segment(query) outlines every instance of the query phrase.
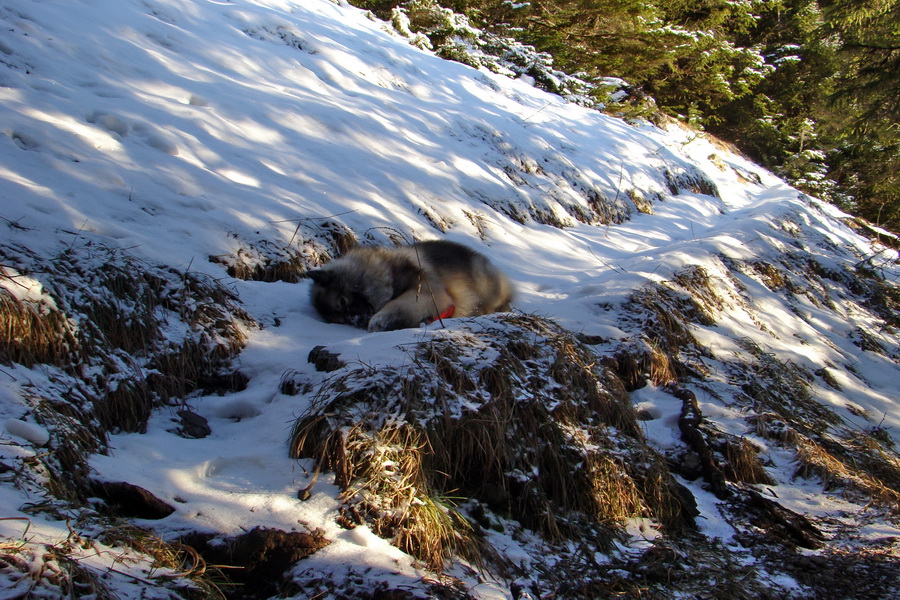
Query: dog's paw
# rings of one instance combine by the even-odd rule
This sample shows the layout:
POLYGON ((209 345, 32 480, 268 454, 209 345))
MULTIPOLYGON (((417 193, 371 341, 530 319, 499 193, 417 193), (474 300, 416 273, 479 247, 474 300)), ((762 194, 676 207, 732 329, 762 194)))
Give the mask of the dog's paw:
POLYGON ((368 332, 388 331, 403 328, 404 324, 398 314, 392 314, 388 311, 382 311, 377 313, 369 320, 368 327, 368 332))

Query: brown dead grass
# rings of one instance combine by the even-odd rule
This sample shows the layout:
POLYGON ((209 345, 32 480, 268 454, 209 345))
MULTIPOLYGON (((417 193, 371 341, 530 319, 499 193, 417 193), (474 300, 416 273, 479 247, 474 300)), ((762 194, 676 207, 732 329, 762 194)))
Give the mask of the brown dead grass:
POLYGON ((422 432, 406 423, 387 421, 380 429, 372 430, 363 421, 346 428, 330 429, 322 418, 309 421, 295 431, 292 447, 292 456, 317 455, 322 468, 335 471, 336 483, 343 488, 343 498, 354 506, 355 513, 372 513, 377 516, 370 522, 375 533, 391 540, 396 546, 426 563, 431 569, 439 571, 452 556, 459 556, 480 565, 485 549, 467 522, 435 488, 423 463, 428 450, 428 442, 422 432), (308 449, 316 443, 315 450, 308 449))
POLYGON ((775 485, 776 481, 766 471, 759 458, 760 448, 748 439, 743 437, 726 441, 723 450, 725 461, 723 466, 726 478, 730 481, 753 484, 775 485))
MULTIPOLYGON (((38 363, 57 365, 69 364, 72 354, 77 352, 79 346, 75 337, 74 326, 61 311, 49 304, 20 299, 4 287, 0 286, 0 363, 18 363, 31 367, 38 363)), ((0 278, 7 280, 9 286, 15 286, 18 273, 0 266, 0 278)))
MULTIPOLYGON (((61 513, 56 507, 86 507, 90 495, 88 455, 105 451, 108 430, 141 431, 154 408, 181 401, 221 368, 242 348, 253 320, 241 310, 236 297, 221 285, 197 273, 179 272, 135 260, 121 252, 98 247, 72 248, 48 261, 24 249, 0 246, 0 258, 5 266, 0 269, 5 285, 0 288, 0 361, 28 366, 47 365, 48 383, 38 390, 24 385, 22 401, 35 421, 50 431, 50 440, 42 451, 17 463, 16 483, 52 498, 31 507, 34 512, 48 511, 58 519, 70 518, 71 512, 61 513), (165 329, 178 319, 187 333, 175 341, 166 338, 165 329), (20 274, 27 274, 31 288, 28 294, 13 292, 20 274), (36 279, 42 286, 42 295, 35 297, 36 279)), ((118 523, 97 534, 107 520, 86 509, 82 517, 70 525, 70 538, 56 545, 31 545, 27 541, 4 548, 1 568, 15 580, 16 573, 29 582, 22 597, 46 591, 48 597, 116 599, 103 574, 81 560, 97 535, 106 543, 130 548, 129 557, 149 556, 168 584, 156 578, 146 584, 171 588, 209 598, 224 598, 217 586, 217 578, 190 548, 169 544, 138 529, 118 523)))
POLYGON ((895 513, 900 513, 900 459, 894 451, 885 448, 877 439, 866 433, 848 431, 841 437, 830 434, 807 435, 788 423, 786 419, 776 413, 767 413, 755 416, 751 422, 755 424, 758 435, 795 450, 797 463, 795 477, 818 478, 827 490, 844 490, 852 496, 862 495, 863 499, 888 508, 895 513))
POLYGON ((189 272, 182 273, 137 262, 127 257, 113 255, 99 269, 87 270, 76 253, 67 253, 52 264, 61 291, 59 302, 78 324, 77 333, 81 355, 70 360, 72 364, 98 364, 101 374, 89 382, 97 396, 93 400, 97 415, 106 430, 142 431, 153 408, 175 402, 199 388, 203 379, 213 374, 237 354, 244 345, 252 320, 239 306, 235 295, 206 276, 189 272), (166 320, 179 318, 192 332, 181 341, 173 342, 165 338, 166 320), (74 294, 72 290, 85 288, 91 292, 74 294))
POLYGON ((715 282, 703 267, 693 266, 684 269, 674 276, 674 283, 684 290, 688 292, 695 312, 686 316, 692 317, 701 324, 710 325, 715 324, 717 314, 727 307, 726 300, 718 289, 715 282))
POLYGON ((91 453, 104 451, 108 430, 142 431, 153 409, 182 401, 227 364, 243 346, 253 320, 241 310, 237 298, 219 283, 199 274, 177 271, 139 261, 120 251, 94 246, 71 248, 49 260, 23 249, 0 246, 0 260, 5 266, 0 271, 5 280, 0 292, 0 361, 29 365, 53 365, 47 384, 22 398, 36 419, 52 433, 46 452, 34 458, 30 466, 42 473, 41 479, 53 496, 77 503, 85 501, 86 458, 91 453), (12 294, 21 273, 30 278, 28 294, 12 294), (179 319, 184 333, 175 341, 166 337, 166 330, 179 319))
POLYGON ((799 365, 779 359, 749 339, 738 340, 743 349, 752 355, 756 362, 740 363, 739 367, 745 372, 745 381, 741 387, 743 391, 750 399, 756 412, 762 414, 772 413, 779 416, 782 420, 806 434, 813 437, 842 422, 840 417, 813 397, 809 387, 815 376, 799 365))
POLYGON ((702 267, 689 267, 676 274, 670 282, 649 284, 634 292, 624 307, 630 311, 630 319, 637 321, 642 334, 639 342, 632 341, 624 343, 616 352, 616 359, 627 388, 631 390, 641 387, 648 381, 656 385, 678 383, 687 377, 705 375, 705 367, 699 358, 706 351, 697 342, 691 330, 692 325, 711 326, 715 324, 718 314, 729 306, 730 300, 719 290, 721 286, 702 267))
POLYGON ((113 547, 128 547, 143 556, 149 557, 153 560, 151 576, 156 570, 163 571, 156 576, 160 579, 174 581, 183 580, 191 583, 197 593, 210 600, 224 600, 227 596, 223 590, 228 587, 228 580, 222 569, 227 569, 227 565, 209 565, 192 546, 179 543, 168 542, 146 530, 127 523, 118 523, 117 525, 104 531, 99 538, 103 543, 113 547))
POLYGON ((88 455, 105 449, 106 439, 105 432, 80 403, 71 402, 58 398, 29 395, 24 400, 32 407, 36 421, 53 433, 47 452, 35 456, 33 465, 45 474, 45 485, 53 497, 79 503, 85 501, 86 480, 91 473, 87 465, 88 455))
POLYGON ((340 371, 319 391, 316 405, 296 422, 291 443, 292 457, 314 457, 324 469, 333 470, 348 502, 362 502, 374 528, 434 568, 450 557, 457 554, 477 563, 485 549, 464 517, 445 502, 449 495, 476 499, 556 541, 593 531, 592 544, 603 544, 627 517, 654 517, 666 527, 679 528, 691 522, 663 460, 645 444, 624 386, 602 367, 588 348, 547 320, 525 315, 499 317, 499 324, 421 343, 410 354, 413 364, 407 368, 371 369, 365 367, 340 371))
POLYGON ((888 507, 895 514, 900 514, 900 462, 897 456, 880 451, 874 455, 857 445, 848 446, 828 444, 829 448, 806 437, 799 437, 797 448, 797 465, 796 476, 807 478, 815 477, 822 481, 826 489, 842 489, 861 493, 876 504, 888 507))
MULTIPOLYGON (((208 566, 192 548, 178 544, 171 544, 144 530, 122 522, 103 522, 104 531, 91 533, 97 537, 87 537, 77 531, 84 515, 73 522, 67 521, 69 530, 66 538, 51 544, 34 542, 28 539, 26 524, 22 540, 0 539, 0 572, 4 577, 5 598, 62 598, 90 600, 118 600, 123 590, 109 581, 120 576, 136 594, 148 588, 160 589, 169 588, 172 595, 224 600, 222 586, 226 581, 219 568, 208 566), (150 560, 150 572, 143 579, 124 565, 150 560), (94 553, 114 558, 112 567, 98 568, 94 553), (106 548, 100 547, 97 542, 104 544, 106 548)), ((95 529, 98 524, 92 523, 89 529, 95 529)))
POLYGON ((270 282, 278 281, 295 282, 299 281, 307 271, 344 254, 358 243, 357 236, 345 225, 335 218, 314 219, 306 218, 296 220, 297 225, 290 243, 279 245, 264 239, 251 243, 240 240, 236 241, 237 248, 230 254, 209 256, 210 262, 224 266, 228 275, 237 279, 270 282))

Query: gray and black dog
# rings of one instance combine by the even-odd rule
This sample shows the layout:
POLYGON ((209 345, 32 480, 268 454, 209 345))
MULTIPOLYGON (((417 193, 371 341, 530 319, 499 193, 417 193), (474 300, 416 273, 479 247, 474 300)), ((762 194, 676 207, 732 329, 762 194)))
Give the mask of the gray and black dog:
POLYGON ((413 327, 443 318, 473 316, 509 310, 513 294, 513 287, 509 280, 483 255, 463 245, 447 241, 428 241, 396 248, 374 247, 356 247, 343 256, 307 274, 313 281, 311 301, 325 321, 364 327, 371 331, 381 331, 413 327))

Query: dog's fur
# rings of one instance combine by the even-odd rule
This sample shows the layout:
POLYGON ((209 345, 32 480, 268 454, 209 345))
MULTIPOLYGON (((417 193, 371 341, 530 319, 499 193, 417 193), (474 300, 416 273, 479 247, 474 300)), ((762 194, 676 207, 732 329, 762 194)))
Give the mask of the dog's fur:
POLYGON ((513 291, 510 281, 482 255, 462 245, 446 241, 428 241, 398 248, 360 247, 351 250, 343 256, 308 274, 313 281, 311 301, 325 321, 365 327, 371 332, 413 327, 448 316, 459 317, 480 315, 509 310, 513 291))

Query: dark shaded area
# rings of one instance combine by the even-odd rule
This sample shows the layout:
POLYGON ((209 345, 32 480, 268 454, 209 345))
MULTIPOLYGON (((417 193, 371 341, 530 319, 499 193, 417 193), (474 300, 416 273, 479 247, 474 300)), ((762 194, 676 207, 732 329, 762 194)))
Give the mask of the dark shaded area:
POLYGON ((94 484, 94 492, 96 496, 104 500, 110 513, 117 517, 156 520, 162 519, 172 514, 175 510, 172 506, 160 499, 144 488, 125 482, 105 482, 94 484))
POLYGON ((180 542, 194 548, 208 564, 231 567, 226 572, 232 584, 221 589, 229 600, 260 600, 278 595, 286 582, 285 575, 295 563, 313 554, 330 543, 321 533, 288 532, 260 527, 256 527, 243 535, 227 538, 204 533, 193 533, 183 537, 180 542))

